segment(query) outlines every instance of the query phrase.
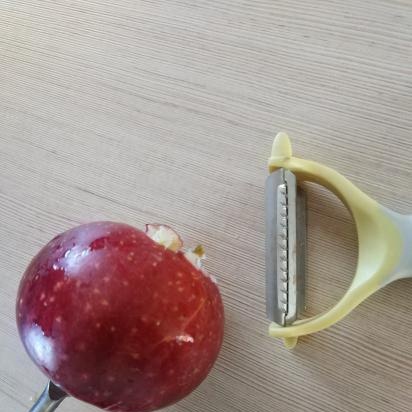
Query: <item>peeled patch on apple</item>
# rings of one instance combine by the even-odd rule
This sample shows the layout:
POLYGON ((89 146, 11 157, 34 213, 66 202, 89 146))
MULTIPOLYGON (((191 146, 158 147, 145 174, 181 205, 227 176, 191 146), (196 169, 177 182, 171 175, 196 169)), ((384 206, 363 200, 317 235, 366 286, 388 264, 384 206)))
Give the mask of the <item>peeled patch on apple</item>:
POLYGON ((179 235, 171 228, 169 226, 157 224, 146 224, 146 234, 153 240, 166 248, 175 252, 182 251, 187 260, 192 263, 195 267, 199 269, 215 283, 217 283, 217 279, 212 275, 209 274, 203 267, 202 261, 206 259, 205 251, 202 245, 198 245, 193 249, 183 250, 183 242, 179 235))
POLYGON ((223 339, 224 316, 222 300, 216 284, 201 266, 205 256, 203 248, 199 246, 191 250, 184 250, 181 238, 169 226, 156 224, 146 226, 145 232, 125 224, 110 222, 96 222, 73 228, 55 237, 35 256, 25 272, 19 288, 16 308, 19 333, 29 356, 51 380, 72 396, 109 411, 126 412, 145 412, 159 409, 178 401, 190 393, 204 380, 217 358, 223 339))

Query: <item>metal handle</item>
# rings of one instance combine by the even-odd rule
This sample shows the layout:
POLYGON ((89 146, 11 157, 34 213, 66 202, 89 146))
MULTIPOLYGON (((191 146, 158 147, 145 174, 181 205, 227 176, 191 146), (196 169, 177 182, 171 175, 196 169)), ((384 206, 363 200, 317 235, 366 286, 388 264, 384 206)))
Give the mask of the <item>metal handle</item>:
POLYGON ((29 411, 30 412, 53 412, 68 395, 60 388, 56 385, 53 382, 49 381, 45 389, 37 401, 29 411))

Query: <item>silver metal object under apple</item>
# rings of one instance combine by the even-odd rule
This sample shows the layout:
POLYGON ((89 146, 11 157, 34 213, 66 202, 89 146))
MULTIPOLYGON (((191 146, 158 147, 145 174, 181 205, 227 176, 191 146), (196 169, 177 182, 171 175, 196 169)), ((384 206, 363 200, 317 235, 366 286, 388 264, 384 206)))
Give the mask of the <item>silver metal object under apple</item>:
POLYGON ((45 389, 31 409, 30 408, 29 412, 53 412, 68 395, 68 394, 52 382, 50 380, 45 389))

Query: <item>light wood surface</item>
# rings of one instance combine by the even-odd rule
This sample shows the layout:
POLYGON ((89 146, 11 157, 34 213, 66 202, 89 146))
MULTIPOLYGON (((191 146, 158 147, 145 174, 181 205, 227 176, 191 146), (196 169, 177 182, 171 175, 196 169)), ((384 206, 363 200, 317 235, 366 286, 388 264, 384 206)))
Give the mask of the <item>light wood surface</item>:
MULTIPOLYGON (((226 335, 222 353, 211 375, 191 396, 167 411, 326 412, 412 411, 412 281, 400 281, 377 293, 332 329, 302 339, 294 351, 285 350, 280 341, 269 339, 264 310, 264 239, 263 194, 266 161, 274 135, 281 129, 290 132, 297 155, 319 161, 339 170, 372 197, 399 212, 412 213, 412 9, 411 1, 169 0, 84 0, 5 0, 0 3, 0 412, 25 412, 46 381, 26 355, 17 336, 14 315, 14 302, 19 279, 30 259, 54 235, 82 222, 104 219, 123 221, 142 228, 145 222, 167 222, 177 229, 189 244, 202 243, 208 253, 207 269, 218 278, 226 309, 226 335)), ((356 233, 350 216, 332 196, 317 187, 309 186, 308 314, 315 314, 330 307, 347 289, 356 265, 356 233)), ((70 398, 58 410, 84 412, 96 409, 70 398)))

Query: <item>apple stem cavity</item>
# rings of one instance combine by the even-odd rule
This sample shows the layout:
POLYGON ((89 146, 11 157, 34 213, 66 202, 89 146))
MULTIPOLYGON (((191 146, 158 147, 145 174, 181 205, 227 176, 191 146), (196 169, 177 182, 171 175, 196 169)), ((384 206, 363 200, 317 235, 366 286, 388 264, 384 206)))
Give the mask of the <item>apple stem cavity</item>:
POLYGON ((185 256, 187 260, 198 269, 207 277, 214 283, 217 284, 217 278, 207 272, 203 267, 203 262, 206 258, 205 252, 203 247, 202 245, 198 245, 192 250, 190 249, 184 253, 185 256))
MULTIPOLYGON (((203 265, 203 261, 204 259, 205 261, 206 257, 203 247, 199 244, 196 248, 192 249, 190 249, 184 252, 184 255, 189 262, 196 268, 198 269, 202 269, 203 265)), ((204 272, 204 270, 201 271, 204 272)))

